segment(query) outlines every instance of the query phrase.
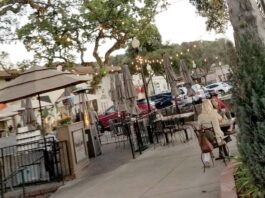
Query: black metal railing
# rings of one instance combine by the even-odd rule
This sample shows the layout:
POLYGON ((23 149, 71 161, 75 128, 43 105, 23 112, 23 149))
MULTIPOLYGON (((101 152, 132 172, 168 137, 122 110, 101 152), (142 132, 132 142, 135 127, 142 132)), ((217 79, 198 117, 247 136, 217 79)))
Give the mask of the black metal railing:
POLYGON ((19 187, 23 187, 23 193, 25 193, 25 186, 40 183, 59 181, 63 181, 63 178, 71 174, 70 169, 68 151, 67 145, 66 141, 58 142, 53 138, 46 138, 45 143, 43 139, 38 141, 2 148, 0 148, 0 167, 1 197, 3 197, 4 193, 8 191, 19 187))

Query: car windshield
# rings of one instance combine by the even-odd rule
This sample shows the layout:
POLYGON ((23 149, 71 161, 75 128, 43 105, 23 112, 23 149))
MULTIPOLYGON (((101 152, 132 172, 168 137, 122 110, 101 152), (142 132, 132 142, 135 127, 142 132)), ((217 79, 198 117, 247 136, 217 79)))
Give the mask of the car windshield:
POLYGON ((211 89, 219 86, 217 85, 219 84, 214 84, 206 86, 206 88, 211 89))
POLYGON ((137 100, 137 103, 145 103, 146 101, 146 99, 141 99, 137 100))
POLYGON ((106 110, 105 113, 110 113, 115 112, 114 106, 112 106, 106 110))

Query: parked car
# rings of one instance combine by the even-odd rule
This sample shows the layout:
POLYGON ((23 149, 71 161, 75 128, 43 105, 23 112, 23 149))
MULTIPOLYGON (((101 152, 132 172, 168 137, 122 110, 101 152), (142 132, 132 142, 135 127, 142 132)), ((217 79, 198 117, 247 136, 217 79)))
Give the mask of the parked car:
MULTIPOLYGON (((111 106, 102 114, 98 116, 98 126, 100 131, 103 132, 106 130, 110 130, 108 129, 110 128, 109 121, 112 120, 119 118, 120 114, 120 112, 117 112, 114 108, 114 106, 111 106)), ((141 100, 137 100, 137 104, 140 110, 141 110, 141 114, 147 114, 148 112, 148 107, 146 99, 139 99, 141 100)), ((153 102, 150 102, 150 106, 152 110, 155 109, 155 106, 153 102)))
POLYGON ((150 101, 154 103, 155 107, 158 109, 164 108, 172 105, 173 104, 172 101, 172 97, 171 92, 167 92, 165 93, 157 94, 149 97, 150 101))
POLYGON ((181 93, 177 98, 178 106, 180 107, 194 103, 199 103, 203 100, 202 99, 206 98, 207 94, 205 92, 206 89, 201 85, 197 84, 193 84, 191 88, 194 90, 195 94, 195 95, 191 97, 187 95, 188 89, 184 86, 180 86, 179 88, 181 93))
POLYGON ((229 92, 232 88, 232 86, 224 82, 216 82, 218 83, 214 83, 206 86, 206 88, 210 94, 224 94, 229 92))
MULTIPOLYGON (((148 106, 147 101, 144 97, 144 99, 141 99, 137 100, 137 104, 140 110, 141 110, 141 114, 147 114, 148 112, 148 106)), ((155 108, 155 104, 154 102, 149 100, 149 102, 151 110, 157 109, 155 108)))

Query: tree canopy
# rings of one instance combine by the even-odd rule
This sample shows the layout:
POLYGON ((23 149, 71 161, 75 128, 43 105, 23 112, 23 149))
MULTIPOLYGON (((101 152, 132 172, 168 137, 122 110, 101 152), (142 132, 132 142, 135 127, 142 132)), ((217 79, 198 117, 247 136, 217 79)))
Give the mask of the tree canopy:
MULTIPOLYGON (((116 50, 124 48, 133 37, 137 37, 147 43, 154 43, 157 35, 157 30, 154 24, 154 16, 166 6, 165 1, 159 0, 146 0, 142 1, 138 0, 111 0, 107 1, 103 0, 89 0, 91 1, 79 0, 74 1, 68 0, 51 1, 49 0, 38 1, 32 0, 5 0, 0 3, 0 26, 3 31, 1 37, 9 35, 14 39, 22 40, 29 51, 35 51, 35 59, 45 60, 48 64, 56 61, 69 62, 78 62, 85 63, 88 57, 93 55, 96 60, 98 65, 102 67, 108 63, 110 55, 116 50), (16 30, 16 34, 11 34, 12 30, 11 26, 19 22, 16 18, 21 16, 25 19, 25 23, 18 23, 16 30), (108 40, 111 45, 102 56, 99 52, 108 40), (93 45, 92 53, 88 48, 88 45, 93 45), (13 15, 10 19, 10 11, 13 15)), ((8 41, 7 37, 0 41, 8 41)))
MULTIPOLYGON (((224 39, 220 39, 215 41, 201 41, 185 42, 181 44, 161 45, 157 48, 153 50, 140 52, 140 55, 143 59, 142 64, 145 65, 150 64, 155 73, 159 75, 164 73, 164 68, 162 58, 162 54, 167 54, 170 56, 173 68, 175 69, 176 73, 179 73, 179 66, 180 60, 185 60, 186 63, 189 69, 192 70, 195 62, 197 68, 201 70, 206 77, 210 69, 213 64, 218 65, 221 61, 221 64, 235 65, 236 56, 234 47, 232 42, 228 40, 224 39)), ((130 53, 132 53, 129 48, 125 55, 119 55, 111 58, 111 64, 116 65, 121 65, 126 63, 130 65, 130 68, 133 73, 137 72, 136 68, 135 57, 130 53)))

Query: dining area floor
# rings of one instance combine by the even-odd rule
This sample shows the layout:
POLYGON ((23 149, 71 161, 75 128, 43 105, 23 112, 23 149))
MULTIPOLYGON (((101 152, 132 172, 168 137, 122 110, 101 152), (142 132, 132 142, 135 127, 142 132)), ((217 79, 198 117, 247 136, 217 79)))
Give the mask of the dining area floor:
MULTIPOLYGON (((220 197, 220 185, 219 181, 221 172, 226 166, 222 161, 215 161, 215 165, 206 169, 204 174, 203 167, 200 157, 200 150, 196 136, 193 139, 186 143, 177 142, 164 146, 155 146, 150 145, 146 151, 135 159, 125 160, 123 164, 114 168, 109 171, 104 171, 104 168, 108 169, 108 165, 101 166, 102 172, 99 170, 100 164, 95 164, 87 169, 82 178, 67 183, 59 189, 56 193, 51 196, 54 198, 84 198, 88 197, 95 198, 179 198, 216 198, 220 197), (98 174, 87 174, 93 172, 93 168, 97 168, 98 174)), ((231 155, 237 154, 236 139, 233 135, 233 141, 228 143, 231 155)), ((217 150, 214 151, 215 156, 219 155, 217 150)), ((94 163, 104 163, 99 160, 94 163)), ((111 163, 111 157, 108 162, 111 163)))

